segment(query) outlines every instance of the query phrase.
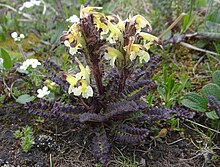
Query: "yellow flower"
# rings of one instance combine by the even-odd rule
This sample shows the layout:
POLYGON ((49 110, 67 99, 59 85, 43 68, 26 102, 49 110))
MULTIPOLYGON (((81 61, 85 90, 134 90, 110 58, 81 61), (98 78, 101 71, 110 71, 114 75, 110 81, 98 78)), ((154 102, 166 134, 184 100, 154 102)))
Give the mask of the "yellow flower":
POLYGON ((139 32, 140 32, 143 27, 144 29, 146 26, 149 30, 150 32, 152 28, 151 28, 150 24, 144 17, 140 15, 138 15, 134 16, 131 20, 132 24, 135 23, 135 27, 138 33, 139 32))
POLYGON ((139 58, 139 62, 142 63, 144 59, 144 62, 148 62, 150 60, 150 56, 149 53, 143 50, 140 50, 138 54, 139 58))
POLYGON ((124 47, 124 48, 128 54, 131 61, 133 61, 138 55, 140 63, 144 60, 146 62, 148 62, 150 58, 149 54, 147 54, 149 53, 145 51, 142 45, 138 44, 130 44, 124 47))
POLYGON ((68 47, 69 47, 69 53, 72 55, 76 54, 79 48, 80 48, 83 46, 79 43, 77 43, 73 48, 71 45, 69 41, 67 39, 65 42, 64 40, 64 45, 68 47))
POLYGON ((90 69, 88 65, 85 67, 83 65, 77 58, 75 59, 79 65, 80 70, 81 71, 74 76, 78 79, 85 79, 89 84, 90 82, 90 69))
POLYGON ((122 60, 124 59, 123 54, 118 50, 112 47, 107 47, 106 51, 108 52, 104 54, 106 55, 103 57, 107 60, 110 60, 110 64, 113 68, 115 65, 116 58, 118 58, 122 60))
POLYGON ((106 40, 110 42, 111 43, 117 43, 115 42, 119 40, 123 45, 124 42, 123 35, 119 28, 117 28, 117 25, 112 24, 110 20, 108 20, 107 23, 108 27, 111 32, 109 36, 106 40))
POLYGON ((80 18, 86 17, 87 16, 92 13, 96 10, 98 9, 99 10, 103 8, 101 7, 84 7, 82 4, 80 11, 80 18))
POLYGON ((81 94, 83 98, 85 98, 92 97, 93 95, 93 90, 91 86, 89 85, 88 84, 86 80, 80 80, 81 84, 79 87, 73 89, 73 92, 75 96, 80 96, 81 94))
POLYGON ((62 37, 64 41, 64 45, 68 47, 69 47, 69 52, 72 56, 73 55, 76 53, 77 53, 78 49, 83 47, 85 44, 84 38, 82 36, 81 31, 80 33, 81 29, 79 23, 74 23, 69 29, 66 34, 62 37))
POLYGON ((73 76, 68 74, 66 77, 67 82, 70 84, 68 91, 69 95, 70 94, 73 92, 76 85, 78 81, 79 80, 75 77, 73 77, 73 76))
POLYGON ((106 20, 104 15, 102 15, 96 14, 98 15, 93 15, 94 17, 93 16, 94 22, 95 24, 98 29, 101 30, 100 36, 102 40, 103 38, 104 40, 104 37, 107 33, 108 35, 109 29, 106 22, 104 21, 106 20))

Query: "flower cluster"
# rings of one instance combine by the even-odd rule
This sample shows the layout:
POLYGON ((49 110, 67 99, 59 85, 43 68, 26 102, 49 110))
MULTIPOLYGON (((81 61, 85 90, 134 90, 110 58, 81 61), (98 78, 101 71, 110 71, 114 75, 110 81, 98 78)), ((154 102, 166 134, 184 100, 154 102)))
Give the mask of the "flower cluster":
POLYGON ((158 38, 148 33, 152 29, 149 23, 143 16, 139 15, 123 20, 118 16, 106 16, 102 13, 95 11, 101 9, 101 7, 82 7, 80 13, 80 20, 75 16, 68 20, 73 22, 73 24, 65 34, 60 38, 64 42, 64 46, 68 47, 70 55, 74 55, 78 52, 85 56, 86 61, 89 66, 84 67, 77 59, 81 72, 74 76, 68 75, 66 79, 70 84, 68 93, 72 93, 76 96, 82 95, 82 97, 87 98, 94 95, 89 81, 90 69, 92 69, 92 73, 94 76, 99 93, 102 94, 103 92, 102 79, 100 67, 103 58, 110 62, 110 66, 115 67, 119 69, 126 69, 123 67, 129 66, 138 59, 140 63, 144 62, 148 62, 150 58, 148 51, 151 45, 159 42, 158 38), (77 85, 80 83, 80 86, 77 85))
POLYGON ((38 66, 42 64, 36 59, 28 59, 24 61, 22 65, 22 66, 19 67, 20 70, 27 70, 27 69, 30 65, 32 68, 36 68, 38 66))
POLYGON ((30 8, 36 5, 36 6, 40 6, 41 2, 42 1, 36 0, 31 0, 23 3, 23 5, 18 9, 21 11, 25 8, 30 8))
POLYGON ((23 39, 25 38, 24 34, 17 35, 19 34, 17 32, 13 32, 11 35, 11 36, 14 40, 15 42, 19 42, 23 39))
MULTIPOLYGON (((92 14, 94 24, 100 33, 100 39, 107 41, 109 43, 105 50, 105 54, 104 58, 107 60, 110 60, 110 65, 114 67, 115 65, 116 59, 122 60, 124 59, 128 59, 132 61, 139 57, 140 62, 144 61, 145 62, 149 61, 150 57, 147 51, 150 47, 153 42, 157 42, 160 40, 158 38, 146 32, 142 32, 142 30, 149 31, 152 29, 149 23, 143 16, 139 15, 127 19, 123 21, 119 16, 106 16, 103 14, 94 10, 102 8, 98 7, 87 7, 81 9, 80 18, 84 18, 92 14), (140 38, 142 40, 140 43, 140 38)), ((82 39, 82 35, 81 30, 80 23, 77 19, 67 33, 64 44, 71 49, 69 51, 73 56, 80 48, 84 48, 84 40, 82 39)))

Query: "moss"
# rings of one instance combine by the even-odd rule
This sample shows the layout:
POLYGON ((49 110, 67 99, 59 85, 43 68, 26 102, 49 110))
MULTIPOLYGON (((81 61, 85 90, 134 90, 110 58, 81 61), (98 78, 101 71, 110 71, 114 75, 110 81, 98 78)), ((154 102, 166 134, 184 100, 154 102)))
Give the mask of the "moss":
MULTIPOLYGON (((22 59, 22 54, 21 54, 17 45, 11 37, 9 37, 4 41, 0 41, 0 46, 6 50, 7 50, 7 51, 14 61, 18 61, 22 59)), ((26 37, 22 43, 22 47, 25 52, 26 52, 32 49, 32 47, 38 45, 40 42, 40 38, 39 38, 33 33, 29 33, 26 37)))

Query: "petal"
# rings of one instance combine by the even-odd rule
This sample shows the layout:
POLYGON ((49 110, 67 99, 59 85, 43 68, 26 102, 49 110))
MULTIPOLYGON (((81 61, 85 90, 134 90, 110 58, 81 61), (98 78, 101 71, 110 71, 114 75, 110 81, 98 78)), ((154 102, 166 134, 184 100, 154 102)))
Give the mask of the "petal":
POLYGON ((73 15, 67 19, 66 20, 67 22, 76 23, 80 21, 81 20, 77 17, 79 16, 73 15))
POLYGON ((42 94, 38 94, 37 97, 39 98, 43 98, 45 96, 42 94))
POLYGON ((142 38, 143 36, 143 39, 151 42, 152 41, 158 41, 159 40, 158 37, 155 36, 148 33, 140 32, 139 34, 142 38))
POLYGON ((24 34, 20 34, 20 38, 24 39, 25 38, 24 34))
POLYGON ((74 88, 73 91, 73 92, 75 96, 80 96, 82 92, 82 87, 80 85, 78 88, 74 88))
POLYGON ((76 54, 77 50, 78 49, 70 47, 69 52, 72 56, 73 55, 76 54))
POLYGON ((18 37, 18 36, 17 32, 13 32, 11 35, 12 39, 13 37, 14 39, 18 37))
POLYGON ((148 62, 150 60, 150 56, 149 53, 142 50, 141 52, 142 52, 140 57, 139 58, 141 64, 144 59, 144 62, 148 62))
POLYGON ((28 68, 26 67, 22 65, 23 66, 18 67, 20 68, 18 69, 25 70, 28 68))
POLYGON ((130 56, 130 60, 133 61, 136 57, 137 55, 133 52, 131 52, 130 56))
POLYGON ((70 75, 67 75, 66 80, 70 85, 75 86, 78 80, 78 79, 70 75))
POLYGON ((91 87, 92 86, 87 86, 86 91, 82 93, 82 97, 86 98, 94 96, 93 95, 93 91, 91 87))
POLYGON ((67 39, 66 41, 65 39, 64 44, 66 47, 70 47, 70 43, 67 39))
POLYGON ((47 92, 48 91, 48 87, 46 86, 45 86, 42 88, 43 92, 47 92))
POLYGON ((87 91, 86 91, 88 96, 92 97, 93 95, 93 90, 91 86, 89 86, 87 87, 87 91))
POLYGON ((114 66, 115 68, 115 65, 116 57, 113 57, 112 59, 111 57, 110 64, 113 68, 114 66))
POLYGON ((32 66, 31 64, 32 68, 36 68, 37 66, 37 64, 32 64, 32 66))
POLYGON ((78 80, 82 78, 81 72, 80 72, 76 74, 75 75, 76 79, 78 79, 78 80))
POLYGON ((73 91, 74 86, 72 85, 70 85, 68 91, 68 92, 70 95, 73 91))
POLYGON ((118 58, 123 60, 124 58, 123 54, 118 50, 112 47, 107 47, 107 52, 110 57, 116 57, 114 56, 118 57, 118 58))

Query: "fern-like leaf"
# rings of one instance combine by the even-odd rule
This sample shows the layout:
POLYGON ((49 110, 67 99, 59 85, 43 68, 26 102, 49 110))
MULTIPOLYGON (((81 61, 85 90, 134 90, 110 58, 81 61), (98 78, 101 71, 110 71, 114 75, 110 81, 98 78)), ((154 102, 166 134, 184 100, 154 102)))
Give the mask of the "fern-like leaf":
POLYGON ((129 117, 130 115, 131 114, 136 112, 139 111, 140 108, 135 101, 123 101, 121 102, 120 102, 108 105, 107 107, 107 111, 106 118, 108 120, 112 120, 110 119, 116 120, 129 117))
POLYGON ((106 119, 106 117, 100 114, 92 113, 86 112, 88 113, 82 113, 84 114, 80 115, 79 120, 81 123, 90 122, 104 122, 106 119))
POLYGON ((149 130, 147 129, 143 129, 139 128, 131 127, 127 125, 122 125, 116 133, 116 140, 117 140, 123 143, 127 143, 129 144, 136 145, 142 143, 147 137, 149 133, 149 130))
POLYGON ((109 158, 110 146, 110 145, 107 139, 106 133, 102 133, 102 134, 97 133, 95 137, 93 139, 93 154, 96 160, 97 161, 101 162, 104 166, 106 164, 109 158))

